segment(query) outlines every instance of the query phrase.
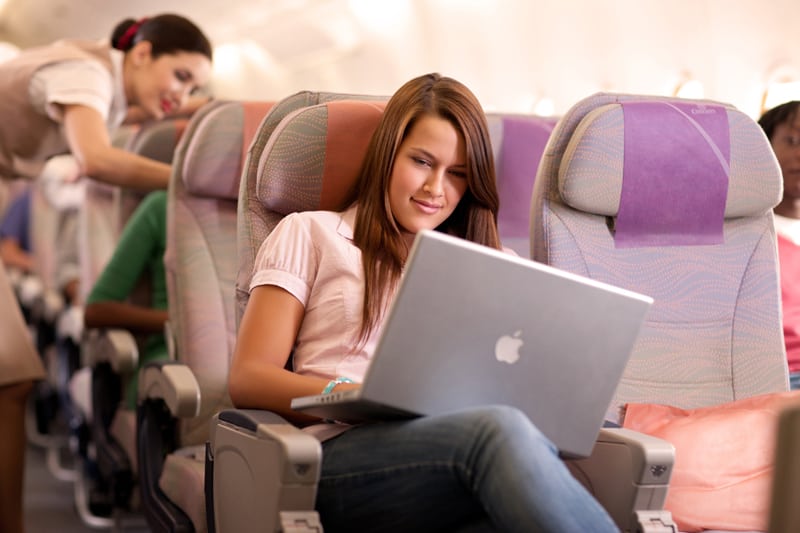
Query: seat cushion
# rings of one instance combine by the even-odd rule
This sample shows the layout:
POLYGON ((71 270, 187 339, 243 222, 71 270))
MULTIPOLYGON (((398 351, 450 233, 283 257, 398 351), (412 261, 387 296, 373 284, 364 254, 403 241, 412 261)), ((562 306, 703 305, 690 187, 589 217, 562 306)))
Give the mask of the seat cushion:
POLYGON ((676 449, 675 463, 665 506, 672 514, 681 531, 691 532, 712 529, 736 531, 767 531, 778 414, 784 407, 800 402, 800 390, 756 396, 715 406, 687 410, 665 405, 631 403, 627 405, 624 427, 664 439, 672 443, 676 449))
POLYGON ((204 486, 205 466, 205 449, 203 444, 179 449, 166 457, 162 473, 159 479, 159 486, 166 496, 190 518, 196 533, 205 533, 207 529, 204 486))

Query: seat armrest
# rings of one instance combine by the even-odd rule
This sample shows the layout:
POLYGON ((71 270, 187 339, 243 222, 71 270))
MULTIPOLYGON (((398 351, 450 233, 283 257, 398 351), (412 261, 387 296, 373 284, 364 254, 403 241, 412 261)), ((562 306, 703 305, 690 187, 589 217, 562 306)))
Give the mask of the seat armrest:
POLYGON ((56 320, 60 313, 65 309, 66 303, 64 298, 58 290, 48 288, 44 290, 39 299, 34 304, 34 308, 38 310, 38 314, 47 324, 55 324, 56 320))
POLYGON ((179 423, 181 418, 190 418, 198 415, 200 407, 200 392, 198 383, 190 369, 185 365, 172 361, 155 361, 146 364, 139 372, 137 406, 137 445, 139 488, 144 512, 151 528, 157 531, 193 531, 192 522, 185 512, 165 496, 159 487, 160 477, 164 470, 166 457, 177 449, 179 444, 179 423))
POLYGON ((207 478, 214 481, 209 490, 213 504, 210 514, 218 532, 231 531, 241 532, 295 530, 288 527, 306 527, 314 531, 319 521, 314 508, 322 454, 320 442, 272 412, 234 409, 220 412, 212 421, 207 468, 207 478), (233 486, 237 487, 236 491, 229 490, 233 486))
POLYGON ((94 328, 85 330, 82 341, 81 353, 83 366, 95 367, 100 363, 107 362, 116 373, 123 375, 135 372, 138 366, 139 357, 138 346, 134 337, 128 330, 109 328, 94 328))
POLYGON ((67 305, 63 311, 58 316, 56 322, 56 329, 57 337, 63 339, 70 339, 76 346, 80 346, 83 336, 84 313, 82 306, 72 305, 67 305))
POLYGON ((18 291, 18 295, 21 305, 29 309, 31 309, 36 301, 41 298, 45 290, 43 282, 37 275, 30 274, 20 276, 17 287, 18 291))
MULTIPOLYGON (((576 479, 580 480, 610 514, 622 531, 636 531, 639 526, 636 511, 658 511, 662 509, 665 500, 674 462, 675 450, 673 445, 665 440, 622 428, 602 428, 590 457, 566 462, 576 479)), ((665 521, 672 521, 667 511, 665 521)))
POLYGON ((162 399, 173 417, 180 418, 191 418, 199 415, 200 407, 200 387, 194 375, 188 366, 177 362, 167 361, 155 361, 147 364, 144 368, 140 370, 138 386, 138 403, 151 399, 162 399))
POLYGON ((176 335, 171 323, 168 319, 164 324, 164 338, 166 343, 169 360, 174 361, 178 361, 177 352, 177 348, 176 335))

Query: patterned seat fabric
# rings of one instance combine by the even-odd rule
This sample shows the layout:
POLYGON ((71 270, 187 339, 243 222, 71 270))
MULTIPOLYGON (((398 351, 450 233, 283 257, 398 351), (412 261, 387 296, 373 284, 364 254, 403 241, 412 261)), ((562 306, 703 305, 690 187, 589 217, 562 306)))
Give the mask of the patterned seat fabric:
POLYGON ((175 358, 190 368, 201 390, 201 407, 197 417, 181 420, 178 451, 167 456, 159 483, 164 493, 188 515, 197 531, 206 531, 203 485, 203 452, 196 449, 208 439, 209 421, 215 413, 231 405, 227 390, 228 369, 235 339, 234 284, 237 267, 236 224, 239 182, 247 148, 272 103, 228 101, 205 106, 192 120, 176 152, 171 183, 168 192, 166 270, 169 305, 169 319, 175 358))
MULTIPOLYGON (((98 361, 116 361, 107 354, 114 352, 107 340, 112 336, 122 335, 142 351, 149 336, 113 329, 90 329, 82 332, 82 361, 92 361, 91 366, 80 370, 73 379, 71 390, 72 397, 79 403, 91 427, 91 438, 94 444, 98 476, 113 495, 113 505, 124 507, 139 503, 136 498, 131 498, 136 481, 137 462, 136 445, 136 416, 134 410, 119 407, 125 384, 136 370, 135 358, 124 362, 121 369, 98 361), (91 372, 91 380, 80 375, 91 372), (88 384, 91 390, 84 390, 88 384)), ((125 224, 147 193, 89 180, 86 184, 85 198, 78 212, 77 229, 77 252, 79 268, 80 301, 84 303, 113 254, 125 224)), ((167 164, 172 162, 174 153, 188 122, 185 118, 172 118, 139 125, 125 126, 116 131, 111 141, 115 147, 167 164)), ((151 285, 149 276, 144 276, 136 284, 128 299, 132 303, 146 307, 151 304, 151 285)))
MULTIPOLYGON (((663 403, 685 408, 712 405, 787 388, 786 361, 782 337, 776 248, 771 209, 781 197, 781 175, 770 146, 757 124, 736 108, 713 102, 599 93, 576 104, 556 126, 541 165, 534 188, 531 216, 532 258, 572 272, 652 296, 655 300, 609 411, 610 418, 618 417, 626 402, 663 403), (691 146, 664 154, 682 164, 688 162, 689 175, 664 174, 656 199, 646 199, 653 182, 626 198, 633 188, 623 186, 623 174, 630 181, 626 159, 639 155, 650 157, 660 149, 660 142, 650 143, 645 154, 636 153, 632 129, 625 117, 630 103, 644 100, 673 107, 688 106, 685 115, 693 119, 715 107, 727 121, 729 136, 722 136, 722 146, 729 142, 727 196, 718 206, 721 231, 716 244, 690 245, 674 243, 626 246, 616 241, 622 229, 619 216, 627 202, 654 203, 655 210, 681 214, 669 223, 681 228, 687 204, 700 202, 711 213, 715 207, 702 171, 693 176, 695 158, 707 149, 691 146), (672 182, 682 181, 692 186, 677 195, 672 182)), ((714 152, 725 167, 725 150, 714 152)), ((665 131, 654 130, 658 138, 664 139, 665 131)), ((669 235, 660 242, 677 238, 669 235)))
MULTIPOLYGON (((239 266, 236 282, 237 322, 241 317, 249 295, 249 285, 255 256, 264 239, 286 213, 267 208, 262 201, 263 194, 275 191, 260 189, 265 171, 262 157, 274 161, 276 156, 263 154, 274 149, 266 149, 273 133, 284 118, 306 107, 341 101, 385 102, 389 97, 364 95, 301 91, 278 102, 265 119, 250 147, 239 191, 239 209, 237 227, 239 266)), ((298 165, 294 170, 305 184, 282 184, 306 195, 298 206, 308 209, 321 205, 321 185, 312 181, 319 178, 320 165, 324 164, 324 156, 331 153, 325 151, 325 124, 321 122, 301 133, 303 142, 314 143, 306 145, 284 136, 280 142, 287 151, 296 146, 313 149, 295 153, 295 157, 313 157, 315 161, 294 161, 291 165, 298 165), (302 169, 301 164, 317 166, 302 169), (313 171, 317 174, 301 174, 306 171, 313 171)), ((321 108, 320 114, 326 112, 326 108, 321 108)), ((292 172, 288 167, 286 172, 292 172)))
POLYGON ((539 163, 557 119, 552 117, 490 113, 487 117, 497 175, 497 185, 500 202, 498 216, 498 228, 502 244, 523 257, 530 257, 530 199, 539 163))
MULTIPOLYGON (((237 324, 246 305, 254 257, 266 236, 284 216, 295 211, 318 209, 337 209, 355 180, 369 141, 381 118, 386 99, 382 97, 302 92, 277 103, 262 124, 250 150, 240 189, 238 226, 239 248, 239 273, 236 284, 237 324)), ((213 501, 213 517, 217 531, 236 531, 245 527, 241 520, 255 520, 266 529, 280 528, 276 522, 279 508, 303 510, 313 507, 316 468, 303 468, 302 481, 293 479, 297 486, 289 492, 282 491, 285 474, 274 471, 276 457, 255 457, 251 454, 244 457, 252 474, 246 479, 239 475, 243 450, 229 445, 216 449, 212 443, 214 486, 237 486, 242 494, 261 494, 257 509, 248 505, 249 500, 211 490, 209 504, 213 501), (267 463, 273 468, 263 469, 267 463)), ((313 438, 304 435, 302 443, 313 438)), ((215 433, 219 439, 219 424, 215 433)), ((319 449, 315 440, 312 448, 319 449)))
MULTIPOLYGON (((146 193, 141 191, 125 190, 120 187, 91 180, 86 184, 86 198, 79 212, 78 227, 78 243, 81 268, 80 277, 81 299, 85 300, 113 252, 114 248, 125 223, 146 193)), ((187 126, 188 119, 168 119, 144 125, 136 125, 124 126, 117 131, 112 141, 114 146, 165 163, 171 163, 177 145, 187 126)))

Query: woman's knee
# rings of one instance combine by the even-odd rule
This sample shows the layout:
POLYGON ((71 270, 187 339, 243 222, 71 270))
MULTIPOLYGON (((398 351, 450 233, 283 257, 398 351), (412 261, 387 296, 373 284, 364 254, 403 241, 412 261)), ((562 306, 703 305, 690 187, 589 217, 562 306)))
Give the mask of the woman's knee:
POLYGON ((549 440, 530 420, 522 411, 514 407, 503 405, 492 405, 473 408, 459 413, 459 416, 463 417, 462 427, 471 434, 471 441, 488 447, 494 440, 504 445, 523 446, 529 450, 535 447, 543 447, 555 453, 557 449, 549 440))

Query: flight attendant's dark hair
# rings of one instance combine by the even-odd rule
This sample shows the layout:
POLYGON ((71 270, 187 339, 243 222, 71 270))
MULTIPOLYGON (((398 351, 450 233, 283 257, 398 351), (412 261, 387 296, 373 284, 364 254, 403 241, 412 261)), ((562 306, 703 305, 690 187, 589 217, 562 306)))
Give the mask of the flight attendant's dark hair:
POLYGON ((150 41, 152 48, 152 54, 154 58, 164 54, 172 54, 182 52, 199 53, 212 60, 212 48, 209 40, 199 28, 192 22, 184 17, 173 14, 163 14, 149 18, 145 17, 137 21, 131 18, 123 20, 114 29, 111 36, 111 43, 114 48, 127 52, 140 41, 150 41))

